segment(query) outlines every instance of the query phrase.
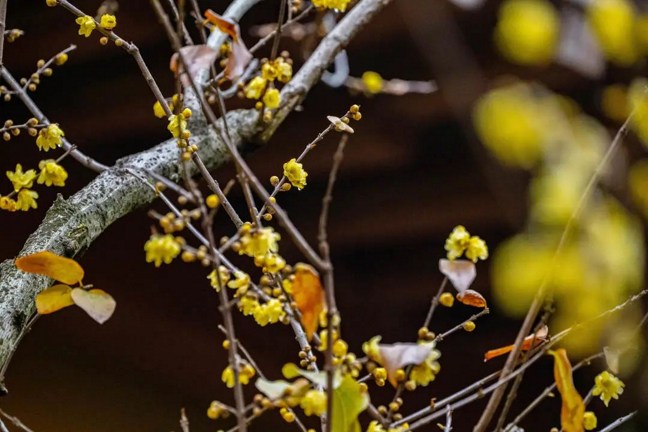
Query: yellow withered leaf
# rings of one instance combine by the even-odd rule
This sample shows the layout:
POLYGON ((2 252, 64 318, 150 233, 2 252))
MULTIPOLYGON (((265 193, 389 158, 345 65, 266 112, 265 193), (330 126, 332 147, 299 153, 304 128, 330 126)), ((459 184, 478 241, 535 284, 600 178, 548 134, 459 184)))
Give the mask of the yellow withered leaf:
POLYGON ((79 288, 74 288, 71 293, 71 296, 75 304, 85 311, 89 316, 99 323, 102 324, 108 320, 112 315, 116 307, 116 303, 112 296, 100 289, 92 289, 87 291, 79 288))
POLYGON ((44 290, 37 295, 35 299, 36 308, 39 314, 49 314, 74 304, 71 294, 72 288, 64 284, 58 284, 44 290))
POLYGON ((21 270, 26 272, 38 274, 46 276, 66 284, 71 285, 81 282, 84 275, 84 270, 75 260, 61 256, 49 251, 43 251, 21 257, 16 260, 16 266, 21 270))
POLYGON ((561 427, 564 432, 584 432, 583 419, 585 411, 585 406, 582 398, 574 386, 572 374, 572 368, 565 349, 560 349, 548 352, 554 357, 554 374, 556 385, 562 398, 561 419, 561 427))
POLYGON ((324 292, 319 275, 313 267, 307 264, 299 263, 295 265, 294 280, 292 286, 292 295, 294 300, 301 315, 301 322, 309 341, 312 340, 313 335, 317 329, 320 314, 325 308, 325 299, 324 292))

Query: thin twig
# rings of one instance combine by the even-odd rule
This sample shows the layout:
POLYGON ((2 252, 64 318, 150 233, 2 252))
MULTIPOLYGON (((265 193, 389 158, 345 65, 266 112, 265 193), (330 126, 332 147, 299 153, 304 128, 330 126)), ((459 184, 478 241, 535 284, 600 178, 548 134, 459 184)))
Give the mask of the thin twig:
POLYGON ((20 420, 16 417, 10 415, 1 409, 0 410, 0 414, 13 423, 13 424, 24 432, 33 432, 33 430, 28 427, 20 420))
POLYGON ((610 432, 629 420, 633 418, 637 413, 639 411, 635 411, 627 415, 616 420, 604 428, 599 431, 600 432, 610 432))

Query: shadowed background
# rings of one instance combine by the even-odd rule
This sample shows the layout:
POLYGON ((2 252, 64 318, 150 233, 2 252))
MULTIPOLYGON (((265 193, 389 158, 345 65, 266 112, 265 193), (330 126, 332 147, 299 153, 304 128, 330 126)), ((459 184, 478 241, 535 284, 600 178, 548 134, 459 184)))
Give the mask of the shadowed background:
MULTIPOLYGON (((292 114, 267 146, 247 157, 261 180, 281 173, 282 163, 294 156, 327 125, 326 115, 341 115, 353 102, 362 105, 363 118, 348 144, 331 211, 330 232, 338 300, 343 318, 343 331, 352 351, 361 354, 360 343, 379 333, 386 342, 413 341, 441 279, 436 263, 444 254, 443 241, 454 226, 461 223, 492 246, 524 226, 526 208, 525 175, 501 167, 481 148, 470 130, 470 105, 488 86, 488 80, 504 73, 539 79, 555 91, 566 92, 595 112, 594 100, 600 85, 557 66, 541 69, 519 69, 508 65, 493 52, 490 40, 497 5, 492 2, 476 12, 465 12, 446 3, 402 0, 407 4, 392 4, 348 46, 352 76, 374 69, 386 78, 438 81, 441 90, 435 94, 367 97, 317 85, 299 111, 292 114)), ((41 319, 17 351, 6 378, 9 395, 0 400, 0 408, 20 418, 35 431, 176 431, 180 407, 185 407, 194 431, 226 429, 231 423, 214 423, 205 417, 206 407, 215 398, 231 404, 231 395, 219 379, 228 357, 221 347, 217 298, 205 278, 207 271, 195 264, 176 263, 156 269, 144 261, 143 245, 149 235, 151 223, 144 208, 118 221, 101 236, 80 260, 91 283, 111 293, 119 303, 114 317, 101 327, 74 307, 41 319)), ((86 153, 106 164, 167 139, 166 122, 152 116, 153 99, 132 58, 114 46, 100 46, 96 34, 88 39, 78 36, 74 18, 61 8, 47 8, 43 0, 10 1, 7 28, 22 28, 27 35, 5 47, 5 63, 15 76, 30 76, 39 58, 48 58, 72 43, 79 45, 67 64, 43 80, 33 97, 51 121, 60 123, 68 139, 86 153)), ((503 360, 482 363, 483 351, 513 341, 519 324, 500 316, 497 310, 479 321, 475 333, 459 333, 440 344, 442 372, 433 384, 406 398, 404 413, 425 406, 431 397, 441 398, 502 366, 503 360)), ((175 89, 167 64, 172 53, 147 1, 130 1, 120 3, 118 34, 136 43, 166 96, 175 89)), ((330 134, 305 161, 308 188, 280 195, 280 201, 308 239, 314 243, 321 199, 339 135, 330 134)), ((38 211, 0 214, 0 260, 15 256, 58 192, 68 197, 92 179, 94 174, 65 160, 71 177, 63 190, 41 189, 38 211)), ((278 379, 282 363, 296 360, 298 348, 288 327, 278 325, 262 328, 236 313, 239 336, 269 378, 278 379)), ((1 170, 12 169, 17 161, 30 168, 40 159, 32 138, 22 136, 0 145, 1 170)), ((548 357, 529 373, 512 413, 516 413, 551 381, 552 361, 548 357)), ((599 400, 594 401, 600 426, 642 404, 640 374, 617 404, 604 412, 599 400)), ((559 398, 549 400, 524 424, 527 430, 546 430, 558 424, 559 398)), ((430 329, 441 332, 469 317, 475 310, 459 305, 438 311, 430 329)), ((278 1, 267 0, 241 21, 242 29, 274 21, 278 1)), ((484 405, 478 402, 454 415, 457 431, 470 430, 484 405)), ((0 118, 21 122, 28 117, 19 101, 0 104, 0 118)), ((477 290, 489 295, 488 262, 478 264, 477 290)), ((233 229, 222 214, 216 225, 217 235, 230 235, 233 229)), ((265 416, 265 427, 287 427, 273 411, 265 416)), ((285 240, 280 249, 290 263, 301 259, 285 240)), ((100 1, 76 1, 77 7, 93 15, 100 1)), ((235 170, 228 166, 215 173, 222 183, 232 178, 235 170)), ((588 387, 594 370, 576 376, 582 390, 588 387)), ((201 2, 203 6, 222 11, 228 2, 201 2)), ((246 210, 237 190, 231 195, 237 209, 246 210)), ((284 40, 281 46, 298 56, 295 42, 284 40)), ((234 99, 228 108, 251 107, 250 102, 234 99)))

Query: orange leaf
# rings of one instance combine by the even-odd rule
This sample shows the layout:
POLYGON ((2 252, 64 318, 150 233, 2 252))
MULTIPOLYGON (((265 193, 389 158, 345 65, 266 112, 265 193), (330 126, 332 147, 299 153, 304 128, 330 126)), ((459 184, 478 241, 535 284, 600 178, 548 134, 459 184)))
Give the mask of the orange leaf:
POLYGON ((554 374, 556 385, 562 398, 561 419, 561 424, 563 432, 584 432, 583 421, 585 406, 582 398, 574 386, 572 374, 572 368, 565 349, 559 349, 548 353, 554 357, 554 374))
POLYGON ((235 80, 242 75, 246 67, 253 57, 240 36, 240 29, 238 24, 233 21, 218 14, 209 9, 205 13, 206 19, 220 30, 228 35, 232 38, 232 50, 227 60, 224 72, 225 77, 231 81, 235 80))
POLYGON ((301 321, 309 341, 312 339, 313 335, 317 329, 320 314, 325 308, 325 302, 324 291, 318 273, 312 266, 302 263, 295 264, 295 277, 292 286, 292 295, 294 300, 301 315, 301 321))
MULTIPOLYGON (((521 351, 527 351, 532 348, 532 343, 534 347, 546 340, 548 333, 548 327, 545 325, 534 334, 527 336, 523 341, 521 345, 521 351)), ((512 351, 515 345, 509 345, 507 346, 487 351, 484 356, 484 362, 496 357, 506 354, 512 351)))
POLYGON ((211 9, 207 9, 204 13, 205 18, 212 24, 216 26, 219 30, 225 33, 235 40, 239 37, 239 32, 238 25, 233 21, 218 14, 211 9))
POLYGON ((67 285, 62 284, 58 284, 44 290, 37 295, 35 299, 36 308, 39 314, 49 314, 74 304, 74 302, 71 297, 72 288, 67 285))
POLYGON ((383 344, 379 345, 380 358, 387 372, 388 378, 391 384, 395 387, 397 386, 396 371, 409 365, 418 365, 424 362, 433 348, 433 344, 399 343, 389 345, 383 344))
POLYGON ((455 296, 460 302, 466 305, 483 308, 487 307, 487 303, 485 299, 481 294, 476 291, 469 289, 459 293, 455 296))
POLYGON ((60 256, 50 251, 43 251, 37 253, 21 257, 16 260, 16 266, 21 270, 26 272, 40 274, 51 278, 69 285, 80 283, 84 275, 84 270, 75 260, 60 256))
POLYGON ((112 315, 116 307, 116 303, 112 296, 100 289, 93 289, 88 291, 78 288, 74 288, 71 293, 71 296, 75 304, 85 311, 89 316, 99 323, 102 324, 108 320, 112 315))

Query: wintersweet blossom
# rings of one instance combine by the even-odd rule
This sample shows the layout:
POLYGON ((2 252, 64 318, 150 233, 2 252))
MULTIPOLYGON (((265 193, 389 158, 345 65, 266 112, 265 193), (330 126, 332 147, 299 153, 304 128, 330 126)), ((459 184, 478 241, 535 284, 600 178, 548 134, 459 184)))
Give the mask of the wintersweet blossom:
POLYGON ((56 124, 49 124, 48 126, 40 130, 37 138, 36 143, 39 149, 45 151, 59 147, 62 143, 62 137, 66 135, 61 128, 56 124))
POLYGON ((100 27, 101 27, 106 30, 111 30, 115 28, 117 24, 117 21, 115 16, 110 14, 104 14, 101 16, 100 23, 100 27))
POLYGON ((257 76, 250 81, 247 85, 244 90, 245 97, 249 99, 259 99, 263 93, 267 84, 267 80, 261 76, 257 76))
POLYGON ((267 109, 275 109, 279 107, 281 101, 281 97, 279 91, 275 88, 269 88, 265 93, 263 97, 263 102, 267 109))
POLYGON ((435 344, 432 341, 431 346, 432 348, 428 356, 423 363, 420 364, 413 367, 409 378, 414 381, 417 385, 426 386, 435 379, 436 375, 440 372, 441 366, 437 361, 441 355, 440 351, 434 349, 435 344))
POLYGON ((146 262, 154 262, 155 266, 158 267, 163 263, 170 264, 174 258, 175 258, 180 254, 181 248, 175 238, 171 234, 165 235, 153 235, 145 244, 144 249, 146 253, 146 262))
POLYGON ((16 203, 16 210, 28 211, 31 208, 37 209, 37 204, 36 200, 39 196, 37 192, 27 189, 21 189, 18 193, 16 203))
POLYGON ((75 21, 79 26, 78 34, 87 37, 91 35, 92 31, 96 29, 96 24, 94 19, 90 16, 86 15, 87 16, 78 17, 75 21))
POLYGON ((218 276, 215 269, 206 277, 210 280, 210 284, 216 291, 220 291, 221 284, 226 284, 230 279, 230 273, 228 269, 223 266, 219 266, 218 276))
POLYGON ((187 130, 187 122, 185 118, 181 113, 177 115, 172 115, 167 118, 169 122, 167 128, 174 138, 178 138, 181 137, 182 133, 187 130))
POLYGON ((599 396, 606 406, 607 407, 612 398, 618 399, 620 394, 622 394, 624 389, 625 384, 617 377, 607 371, 603 371, 595 377, 595 386, 593 392, 592 391, 593 396, 599 396))
POLYGON ((40 173, 37 180, 37 184, 44 184, 47 186, 52 186, 52 185, 61 187, 65 185, 65 182, 68 177, 68 174, 64 168, 55 161, 50 159, 51 160, 43 160, 39 162, 40 173))
POLYGON ((313 0, 312 2, 315 7, 321 9, 325 9, 323 8, 329 9, 338 10, 336 11, 344 12, 351 0, 313 0))
POLYGON ((31 188, 36 177, 36 172, 32 169, 23 172, 22 165, 18 163, 14 171, 6 171, 6 175, 11 182, 14 188, 14 191, 17 192, 24 188, 31 188))
POLYGON ((282 304, 278 299, 270 299, 269 301, 255 308, 252 313, 256 321, 260 326, 264 326, 268 324, 276 323, 277 322, 284 317, 285 313, 283 309, 282 304))
POLYGON ((295 158, 292 158, 289 162, 284 163, 283 167, 284 171, 283 174, 290 182, 293 186, 300 190, 302 190, 307 184, 306 180, 308 173, 303 169, 303 165, 301 163, 297 162, 295 158))
POLYGON ((597 426, 597 418, 593 411, 588 411, 584 413, 583 420, 583 426, 587 431, 592 430, 596 428, 597 426))
POLYGON ((300 401, 300 406, 304 411, 307 416, 315 415, 313 416, 319 416, 323 415, 326 410, 327 401, 326 392, 319 390, 309 390, 300 401))

